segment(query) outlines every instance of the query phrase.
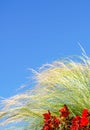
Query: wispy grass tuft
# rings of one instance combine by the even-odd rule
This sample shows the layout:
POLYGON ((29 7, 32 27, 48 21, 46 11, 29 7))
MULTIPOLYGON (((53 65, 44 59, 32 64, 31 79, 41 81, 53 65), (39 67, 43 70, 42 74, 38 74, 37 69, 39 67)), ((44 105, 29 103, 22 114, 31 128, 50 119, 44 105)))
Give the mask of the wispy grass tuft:
POLYGON ((20 130, 41 130, 43 123, 43 119, 42 114, 48 110, 50 110, 53 114, 54 115, 58 115, 58 110, 65 104, 67 104, 72 114, 72 115, 81 114, 82 110, 86 108, 90 109, 90 59, 87 57, 81 57, 76 61, 70 59, 60 60, 56 61, 51 64, 47 64, 40 68, 37 72, 35 71, 34 70, 35 79, 37 83, 35 87, 21 94, 18 94, 14 96, 7 99, 3 99, 1 102, 0 117, 0 126, 6 126, 9 130, 10 128, 13 130, 15 129, 11 127, 17 126, 19 130, 18 125, 20 126, 20 130))

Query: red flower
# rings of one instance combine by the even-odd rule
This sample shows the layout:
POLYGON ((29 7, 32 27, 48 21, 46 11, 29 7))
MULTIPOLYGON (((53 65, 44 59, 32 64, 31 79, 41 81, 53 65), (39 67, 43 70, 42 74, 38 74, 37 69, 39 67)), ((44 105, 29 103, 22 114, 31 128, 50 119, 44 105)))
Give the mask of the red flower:
POLYGON ((48 113, 43 114, 44 118, 44 125, 42 130, 52 130, 52 117, 50 111, 48 111, 48 113))
POLYGON ((52 130, 52 128, 47 125, 46 124, 43 128, 43 130, 52 130))
POLYGON ((45 121, 47 121, 51 118, 51 114, 49 110, 48 113, 43 114, 45 121))
POLYGON ((89 114, 89 113, 87 109, 84 109, 82 113, 82 116, 80 122, 80 126, 83 127, 87 126, 89 122, 88 118, 87 118, 89 114))
POLYGON ((77 130, 90 130, 90 111, 89 113, 88 109, 84 109, 82 112, 82 116, 78 116, 72 117, 69 116, 70 113, 68 108, 65 104, 64 107, 59 110, 61 114, 59 118, 59 119, 55 116, 51 116, 51 114, 49 110, 47 113, 43 114, 44 118, 44 124, 42 130, 57 130, 55 129, 59 130, 60 128, 64 129, 77 130))
POLYGON ((79 130, 80 118, 81 120, 80 116, 77 116, 73 118, 72 123, 71 130, 79 130))
POLYGON ((51 120, 49 120, 46 122, 45 123, 42 130, 52 130, 52 127, 53 125, 51 120))
POLYGON ((82 117, 80 123, 80 127, 84 127, 88 125, 89 121, 86 117, 82 117))
POLYGON ((82 117, 87 117, 89 114, 88 109, 84 109, 82 113, 82 117))
POLYGON ((64 107, 59 110, 61 112, 61 116, 59 117, 68 117, 70 113, 67 106, 65 104, 64 107))
POLYGON ((54 117, 53 124, 55 128, 59 128, 59 126, 60 122, 58 118, 54 117))
POLYGON ((72 125, 70 130, 79 130, 79 126, 77 125, 73 126, 72 125))

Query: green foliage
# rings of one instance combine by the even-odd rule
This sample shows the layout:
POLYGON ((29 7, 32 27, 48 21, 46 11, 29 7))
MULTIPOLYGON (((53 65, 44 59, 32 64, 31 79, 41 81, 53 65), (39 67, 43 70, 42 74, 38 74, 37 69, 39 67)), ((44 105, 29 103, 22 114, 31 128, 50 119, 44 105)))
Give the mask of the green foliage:
POLYGON ((67 104, 72 114, 72 115, 81 114, 82 110, 86 108, 90 109, 90 63, 90 59, 86 57, 80 57, 80 59, 76 61, 70 60, 72 59, 68 59, 61 61, 61 60, 56 61, 51 64, 44 65, 43 67, 38 70, 38 72, 34 71, 35 75, 35 79, 37 82, 35 87, 31 90, 26 91, 25 93, 19 94, 4 100, 3 99, 1 103, 0 118, 1 118, 0 122, 0 126, 6 126, 11 123, 10 128, 12 125, 15 126, 15 123, 19 123, 24 124, 20 126, 21 130, 41 130, 43 123, 43 119, 42 114, 49 110, 53 113, 52 114, 57 116, 58 114, 57 110, 58 110, 65 104, 67 104))

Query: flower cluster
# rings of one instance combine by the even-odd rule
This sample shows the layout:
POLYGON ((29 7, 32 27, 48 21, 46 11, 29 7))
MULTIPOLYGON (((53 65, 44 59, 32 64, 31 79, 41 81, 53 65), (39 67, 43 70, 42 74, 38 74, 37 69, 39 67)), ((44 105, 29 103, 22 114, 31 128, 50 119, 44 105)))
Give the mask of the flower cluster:
POLYGON ((81 116, 77 115, 74 117, 70 116, 70 112, 67 106, 68 105, 64 105, 64 107, 59 110, 60 115, 58 117, 54 116, 51 115, 50 111, 47 111, 49 112, 43 114, 44 120, 44 124, 42 130, 90 130, 90 111, 89 113, 88 109, 83 109, 82 114, 81 116))

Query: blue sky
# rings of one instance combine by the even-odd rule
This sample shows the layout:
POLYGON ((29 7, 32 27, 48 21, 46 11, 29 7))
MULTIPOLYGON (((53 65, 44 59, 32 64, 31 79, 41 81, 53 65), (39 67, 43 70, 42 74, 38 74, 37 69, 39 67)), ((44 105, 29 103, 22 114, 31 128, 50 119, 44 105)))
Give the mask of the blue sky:
POLYGON ((37 70, 42 64, 46 63, 50 63, 54 60, 67 56, 74 55, 80 55, 81 53, 80 46, 79 48, 78 42, 80 42, 86 51, 89 57, 90 53, 90 1, 88 0, 74 0, 76 1, 68 0, 14 0, 0 0, 0 96, 7 97, 8 97, 16 93, 16 89, 22 85, 28 82, 30 77, 31 73, 28 69, 29 68, 33 68, 37 70))

